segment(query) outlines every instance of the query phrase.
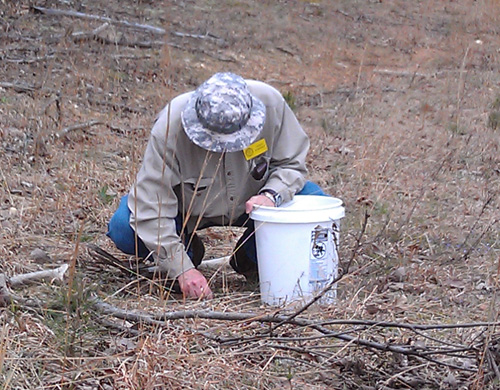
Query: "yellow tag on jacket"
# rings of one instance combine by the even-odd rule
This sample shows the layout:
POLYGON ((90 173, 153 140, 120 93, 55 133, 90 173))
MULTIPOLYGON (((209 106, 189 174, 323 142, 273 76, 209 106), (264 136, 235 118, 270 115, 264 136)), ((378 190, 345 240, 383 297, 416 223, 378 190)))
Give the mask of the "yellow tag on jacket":
POLYGON ((250 160, 268 151, 268 147, 266 142, 264 138, 260 140, 255 142, 243 150, 244 155, 246 159, 246 160, 250 160))

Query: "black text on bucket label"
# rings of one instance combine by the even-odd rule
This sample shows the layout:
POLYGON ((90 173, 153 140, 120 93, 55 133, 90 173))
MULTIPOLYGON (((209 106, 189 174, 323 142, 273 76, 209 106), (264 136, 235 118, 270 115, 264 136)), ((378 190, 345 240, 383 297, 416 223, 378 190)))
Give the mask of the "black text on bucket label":
POLYGON ((337 239, 335 226, 331 228, 318 225, 312 230, 311 235, 309 277, 309 287, 311 292, 317 293, 324 289, 337 275, 338 261, 337 249, 336 245, 337 239))

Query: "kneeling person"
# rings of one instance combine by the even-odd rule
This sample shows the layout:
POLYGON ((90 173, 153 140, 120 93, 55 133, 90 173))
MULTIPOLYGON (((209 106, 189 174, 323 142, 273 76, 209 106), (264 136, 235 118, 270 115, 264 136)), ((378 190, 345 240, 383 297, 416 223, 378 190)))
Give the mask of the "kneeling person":
POLYGON ((153 128, 144 156, 142 166, 128 195, 123 198, 117 211, 110 221, 108 235, 122 252, 145 257, 152 253, 161 271, 178 280, 180 288, 186 297, 213 297, 205 277, 196 269, 203 257, 203 245, 194 232, 212 226, 243 226, 248 228, 238 243, 230 261, 231 266, 238 272, 248 276, 257 270, 253 224, 248 215, 255 205, 276 206, 292 199, 295 194, 323 194, 320 188, 305 180, 305 160, 309 145, 309 139, 280 93, 270 85, 254 80, 246 80, 232 73, 217 73, 195 90, 176 97, 162 110, 153 128))

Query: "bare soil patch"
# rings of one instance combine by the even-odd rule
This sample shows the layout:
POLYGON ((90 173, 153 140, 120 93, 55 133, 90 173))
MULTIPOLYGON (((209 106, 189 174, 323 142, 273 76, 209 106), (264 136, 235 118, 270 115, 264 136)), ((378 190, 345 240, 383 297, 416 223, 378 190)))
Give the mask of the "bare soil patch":
MULTIPOLYGON (((498 388, 500 379, 497 325, 500 263, 499 233, 500 141, 500 5, 495 0, 467 1, 329 1, 171 0, 159 1, 24 1, 0 3, 0 268, 6 277, 72 263, 69 280, 14 289, 23 300, 0 310, 0 381, 3 389, 115 389, 186 388, 435 389, 498 388), (289 323, 267 333, 273 323, 250 319, 213 318, 209 315, 170 319, 159 315, 186 310, 203 313, 249 313, 280 316, 291 312, 261 306, 256 288, 228 269, 204 271, 212 278, 216 297, 212 302, 187 302, 156 284, 138 280, 97 261, 86 249, 86 243, 96 244, 124 260, 105 236, 107 222, 135 178, 155 116, 172 97, 195 87, 217 71, 229 71, 270 83, 284 94, 312 140, 308 161, 311 179, 345 202, 347 215, 342 224, 342 261, 350 259, 367 212, 369 219, 349 274, 340 281, 338 304, 327 308, 313 307, 289 323), (95 306, 96 299, 141 316, 120 318, 95 306), (70 16, 47 11, 79 12, 70 16)), ((238 235, 237 229, 214 229, 202 233, 211 259, 229 254, 238 235)))

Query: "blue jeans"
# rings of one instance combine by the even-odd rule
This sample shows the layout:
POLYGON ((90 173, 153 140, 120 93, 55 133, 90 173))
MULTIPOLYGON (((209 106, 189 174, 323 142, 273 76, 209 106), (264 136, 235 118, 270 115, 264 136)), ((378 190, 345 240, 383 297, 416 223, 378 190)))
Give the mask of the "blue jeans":
MULTIPOLYGON (((128 195, 124 195, 121 199, 119 206, 108 224, 108 230, 107 235, 115 244, 118 249, 127 254, 136 255, 136 248, 135 244, 136 240, 135 233, 131 227, 129 222, 131 213, 128 207, 128 195)), ((257 264, 256 247, 253 221, 245 214, 235 221, 234 226, 248 227, 247 228, 238 243, 241 244, 242 255, 255 264, 257 264)), ((327 196, 317 184, 307 181, 303 189, 296 195, 314 195, 327 196)), ((145 258, 149 255, 149 251, 146 247, 141 239, 137 237, 138 250, 137 251, 139 257, 145 258)), ((179 235, 182 225, 182 220, 180 216, 175 219, 177 232, 179 235)), ((184 237, 184 244, 187 245, 191 240, 190 234, 184 237)), ((187 252, 190 258, 193 258, 193 252, 189 246, 187 252)))

